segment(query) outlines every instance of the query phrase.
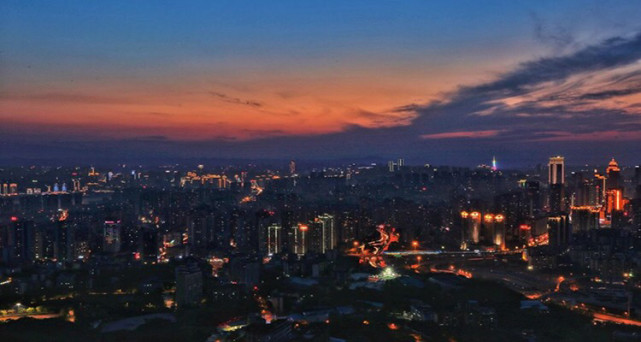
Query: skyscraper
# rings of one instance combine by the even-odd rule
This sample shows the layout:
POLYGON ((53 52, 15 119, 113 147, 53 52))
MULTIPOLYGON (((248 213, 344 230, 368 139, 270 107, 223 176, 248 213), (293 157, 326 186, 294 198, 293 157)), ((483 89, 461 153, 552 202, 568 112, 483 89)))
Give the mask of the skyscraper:
POLYGON ((335 248, 337 244, 337 233, 335 227, 334 216, 327 214, 322 214, 317 217, 314 222, 315 230, 319 233, 318 236, 320 238, 318 242, 319 247, 317 251, 321 253, 324 253, 335 248))
POLYGON ((103 239, 103 251, 111 253, 116 253, 120 252, 121 238, 121 226, 120 221, 107 220, 104 224, 103 239))
POLYGON ((267 251, 268 255, 271 255, 279 253, 282 251, 282 243, 283 239, 282 232, 282 226, 274 223, 267 227, 267 251))
POLYGON ((565 210, 564 195, 564 181, 565 177, 564 162, 564 157, 558 156, 550 158, 548 166, 549 166, 549 208, 551 212, 559 212, 565 210))
POLYGON ((606 170, 607 179, 606 182, 606 190, 622 188, 622 182, 620 173, 620 169, 616 161, 613 157, 606 170))
POLYGON ((570 242, 571 232, 569 222, 569 218, 567 214, 563 214, 561 215, 548 217, 547 224, 547 228, 549 236, 549 245, 559 248, 566 247, 570 242))
POLYGON ((195 263, 191 263, 179 266, 175 268, 176 284, 176 303, 179 308, 182 307, 194 306, 198 305, 202 296, 203 286, 203 281, 202 272, 195 263))
POLYGON ((549 185, 556 184, 564 184, 565 173, 564 166, 564 157, 559 156, 549 158, 549 165, 548 163, 549 171, 549 185))
POLYGON ((58 221, 56 223, 56 230, 54 251, 56 259, 60 262, 72 262, 76 257, 75 225, 67 220, 66 211, 59 211, 58 221))

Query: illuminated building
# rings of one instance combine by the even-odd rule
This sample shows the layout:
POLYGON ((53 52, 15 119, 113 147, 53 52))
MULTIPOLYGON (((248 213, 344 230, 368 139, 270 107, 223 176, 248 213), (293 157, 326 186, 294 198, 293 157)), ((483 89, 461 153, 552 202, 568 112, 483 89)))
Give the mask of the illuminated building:
POLYGON ((487 213, 483 215, 479 212, 475 211, 470 212, 462 211, 461 216, 463 224, 462 231, 462 246, 466 247, 472 244, 479 244, 482 235, 484 244, 495 246, 497 248, 501 249, 505 247, 505 226, 506 222, 504 214, 497 214, 487 213))
POLYGON ((505 216, 501 214, 494 215, 494 231, 493 244, 501 249, 505 249, 505 238, 506 234, 505 223, 505 216))
POLYGON ((307 242, 306 235, 309 230, 309 226, 305 224, 299 224, 295 230, 294 239, 294 253, 299 255, 305 255, 308 249, 307 246, 307 242))
POLYGON ((316 217, 309 225, 311 231, 309 244, 312 251, 323 254, 330 250, 335 249, 337 245, 337 235, 334 217, 328 214, 324 214, 316 217))
POLYGON ((482 218, 480 213, 476 211, 471 212, 461 211, 462 224, 462 245, 478 244, 480 242, 481 226, 481 222, 482 218))
POLYGON ((624 210, 629 202, 629 200, 623 197, 623 193, 622 189, 615 189, 617 188, 607 190, 606 195, 605 218, 605 223, 610 225, 614 228, 620 228, 623 224, 625 215, 624 210))
POLYGON ((551 157, 548 164, 549 170, 548 169, 549 175, 548 179, 550 185, 555 184, 564 184, 565 175, 564 164, 564 157, 560 156, 551 157))
POLYGON ((594 207, 590 206, 583 206, 579 207, 571 207, 571 214, 572 232, 585 232, 596 229, 600 228, 599 220, 600 212, 599 208, 594 207))
POLYGON ((56 225, 56 233, 54 253, 56 258, 59 262, 72 262, 76 257, 75 225, 68 220, 68 212, 64 210, 59 210, 56 225))
POLYGON ((73 189, 74 193, 75 192, 81 191, 80 179, 72 179, 73 189))
POLYGON ((121 225, 119 221, 108 220, 104 222, 103 233, 103 251, 110 253, 116 253, 120 252, 121 242, 121 225))
POLYGON ((556 247, 563 247, 567 246, 570 242, 571 232, 568 215, 549 216, 547 222, 547 227, 549 239, 549 245, 556 247))
POLYGON ((565 189, 563 184, 550 184, 549 195, 549 206, 550 212, 555 213, 561 212, 565 210, 565 189))
POLYGON ((622 187, 622 182, 620 173, 620 169, 616 161, 613 157, 606 170, 607 179, 606 184, 606 190, 614 189, 618 189, 622 187))
POLYGON ((2 195, 9 195, 9 185, 6 183, 5 182, 2 186, 2 195))
POLYGON ((550 211, 556 213, 565 210, 564 187, 565 178, 564 157, 559 156, 549 158, 548 170, 549 190, 549 199, 548 203, 550 211))
POLYGON ((483 217, 483 232, 484 242, 488 244, 494 244, 494 235, 495 231, 494 216, 493 214, 485 214, 483 217))
POLYGON ((481 214, 478 212, 471 212, 469 218, 470 216, 469 233, 469 239, 472 243, 477 244, 478 244, 480 240, 481 222, 481 214))
POLYGON ((176 303, 179 308, 199 305, 203 291, 203 279, 202 272, 195 263, 190 263, 190 264, 178 266, 175 270, 176 284, 176 303))
POLYGON ((282 234, 282 227, 277 224, 273 224, 267 227, 267 251, 268 255, 276 254, 282 252, 282 243, 283 239, 282 234))
MULTIPOLYGON (((9 253, 6 255, 10 261, 22 262, 34 260, 35 254, 35 226, 33 222, 21 219, 22 218, 12 217, 10 225, 7 227, 5 240, 7 249, 9 253)), ((0 240, 3 240, 3 234, 0 234, 0 240)))
POLYGON ((17 195, 18 193, 18 187, 16 183, 12 183, 10 184, 9 185, 9 195, 17 195))
POLYGON ((607 177, 597 173, 595 173, 595 177, 594 181, 595 183, 594 190, 595 188, 594 199, 594 203, 590 203, 593 205, 604 205, 606 200, 606 189, 607 189, 606 185, 607 177))
POLYGON ((404 160, 403 158, 399 158, 396 162, 394 161, 388 161, 388 168, 389 172, 392 172, 400 170, 400 168, 404 166, 404 160))

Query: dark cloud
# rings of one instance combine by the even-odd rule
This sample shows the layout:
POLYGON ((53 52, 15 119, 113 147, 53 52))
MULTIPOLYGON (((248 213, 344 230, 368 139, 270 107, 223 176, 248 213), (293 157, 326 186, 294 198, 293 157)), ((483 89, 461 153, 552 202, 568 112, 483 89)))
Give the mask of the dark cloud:
POLYGON ((599 44, 589 46, 569 55, 557 57, 549 57, 523 63, 513 71, 502 75, 497 80, 479 86, 462 88, 460 92, 461 96, 469 96, 475 93, 482 93, 487 96, 493 96, 500 95, 505 96, 522 94, 528 90, 528 86, 536 85, 541 83, 565 80, 570 76, 586 72, 598 71, 630 64, 641 59, 641 33, 631 38, 616 37, 608 39, 599 44))
POLYGON ((251 100, 247 100, 229 96, 223 93, 212 91, 213 92, 209 92, 209 94, 225 102, 242 105, 245 105, 253 107, 262 107, 263 105, 262 103, 257 101, 251 100))
POLYGON ((493 81, 478 85, 461 87, 458 91, 445 98, 442 103, 430 104, 416 109, 420 115, 413 125, 421 134, 431 134, 460 131, 507 130, 527 129, 531 132, 546 130, 557 124, 564 124, 575 130, 616 128, 618 124, 638 122, 641 116, 632 115, 641 113, 627 112, 625 108, 612 108, 603 103, 589 101, 639 93, 639 85, 629 89, 639 76, 639 69, 629 67, 641 58, 641 33, 630 38, 616 37, 563 56, 542 58, 523 63, 514 70, 503 74, 493 81), (603 82, 592 84, 597 76, 601 77, 614 70, 619 73, 603 82))
POLYGON ((622 96, 631 95, 641 93, 641 87, 638 88, 614 90, 610 90, 592 93, 587 93, 580 96, 579 98, 582 99, 598 100, 605 99, 622 96))

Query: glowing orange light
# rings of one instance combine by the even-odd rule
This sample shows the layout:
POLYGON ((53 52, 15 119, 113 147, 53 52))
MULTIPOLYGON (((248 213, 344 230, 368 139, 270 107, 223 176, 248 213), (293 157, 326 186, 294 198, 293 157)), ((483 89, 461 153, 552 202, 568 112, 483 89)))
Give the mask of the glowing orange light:
POLYGON ((18 221, 18 217, 14 216, 13 216, 10 218, 12 222, 14 222, 18 221))
POLYGON ((475 219, 479 217, 480 215, 480 213, 478 212, 473 212, 469 215, 474 219, 475 219))
POLYGON ((299 224, 299 230, 304 231, 306 231, 310 228, 306 225, 301 224, 300 226, 299 224))
POLYGON ((467 218, 469 215, 469 213, 465 211, 462 211, 461 213, 461 217, 463 218, 467 218))
POLYGON ((531 230, 531 227, 529 225, 525 224, 522 224, 518 227, 522 230, 531 230))
POLYGON ((484 220, 487 222, 492 222, 494 218, 495 217, 491 214, 487 214, 484 216, 484 220))
POLYGON ((419 242, 417 241, 412 241, 412 247, 416 248, 417 247, 419 246, 419 242))
POLYGON ((388 326, 389 329, 392 330, 397 330, 399 329, 398 325, 397 325, 394 323, 389 323, 388 326))
POLYGON ((499 214, 498 213, 495 217, 495 221, 500 223, 501 222, 503 221, 505 217, 503 215, 499 214))

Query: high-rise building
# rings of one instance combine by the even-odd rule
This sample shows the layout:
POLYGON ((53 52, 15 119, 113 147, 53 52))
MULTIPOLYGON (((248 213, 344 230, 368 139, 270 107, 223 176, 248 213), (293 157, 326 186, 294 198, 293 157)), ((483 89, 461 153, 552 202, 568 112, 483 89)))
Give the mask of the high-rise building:
POLYGON ((157 227, 152 226, 143 226, 142 229, 141 240, 141 244, 142 258, 147 262, 156 262, 158 258, 158 254, 160 246, 160 241, 158 237, 159 236, 157 227))
POLYGON ((11 220, 11 225, 7 231, 7 239, 10 255, 8 255, 11 261, 21 262, 34 260, 35 256, 35 227, 34 222, 13 217, 11 220))
POLYGON ((596 208, 589 206, 584 206, 582 207, 573 207, 571 210, 571 214, 572 232, 586 232, 594 229, 598 229, 600 226, 599 222, 600 210, 596 208))
POLYGON ((486 244, 493 244, 494 242, 495 227, 494 216, 494 215, 489 213, 484 215, 483 220, 483 239, 486 244))
POLYGON ((570 243, 571 233, 568 215, 562 214, 564 215, 557 215, 548 217, 547 223, 547 227, 549 239, 549 245, 560 248, 565 247, 570 243))
POLYGON ((613 157, 606 170, 607 179, 606 182, 606 190, 614 189, 618 189, 622 188, 623 183, 621 178, 619 165, 613 157))
POLYGON ((550 212, 557 213, 565 210, 565 188, 563 184, 550 184, 549 193, 549 204, 550 212))
POLYGON ((564 157, 558 156, 549 158, 549 175, 548 179, 549 183, 549 208, 551 212, 559 212, 565 210, 565 199, 564 186, 565 178, 564 157))
POLYGON ((549 175, 548 179, 550 185, 555 184, 564 184, 565 173, 564 164, 564 157, 559 156, 549 158, 549 165, 548 163, 549 171, 549 175))
POLYGON ((389 172, 394 172, 396 167, 396 163, 393 161, 388 161, 388 168, 389 172))
POLYGON ((463 211, 461 213, 462 223, 462 246, 468 246, 471 244, 477 244, 480 242, 481 224, 481 214, 476 211, 470 213, 463 211))
POLYGON ((505 237, 506 235, 505 216, 501 214, 494 215, 494 234, 493 243, 497 248, 501 249, 505 249, 505 243, 506 245, 505 237))
POLYGON ((268 255, 276 254, 282 252, 282 243, 283 239, 282 232, 282 226, 274 223, 267 227, 267 251, 268 255))
POLYGON ((259 283, 260 279, 260 265, 257 261, 250 258, 242 257, 231 258, 230 265, 230 278, 231 280, 249 287, 253 286, 259 283))
POLYGON ((403 158, 399 158, 396 162, 392 160, 390 161, 388 161, 388 168, 389 172, 393 172, 399 170, 400 170, 400 168, 404 166, 404 160, 403 158))
POLYGON ((310 227, 306 224, 298 224, 298 226, 295 230, 294 235, 294 253, 299 254, 297 255, 302 255, 306 254, 308 250, 308 245, 307 247, 308 242, 307 235, 310 227))
POLYGON ((203 278, 201 270, 195 263, 190 263, 190 264, 178 266, 175 270, 176 282, 176 303, 179 308, 184 307, 195 306, 199 304, 203 293, 203 278))
POLYGON ((318 216, 314 221, 315 232, 318 232, 318 244, 315 240, 313 243, 314 245, 318 245, 319 248, 315 248, 317 252, 321 253, 325 253, 328 251, 336 248, 338 239, 334 217, 328 214, 324 214, 318 216))
POLYGON ((60 262, 71 262, 75 260, 76 254, 75 225, 67 220, 65 214, 59 213, 59 217, 56 223, 56 230, 54 251, 56 259, 60 262))
POLYGON ((108 220, 104 222, 103 239, 103 251, 110 253, 116 253, 120 252, 121 242, 121 225, 120 221, 108 220))

